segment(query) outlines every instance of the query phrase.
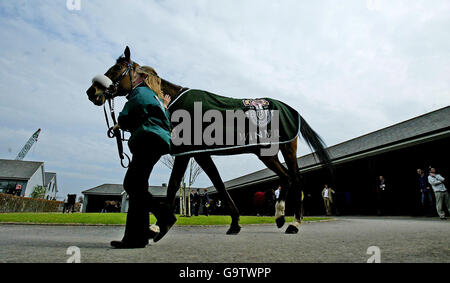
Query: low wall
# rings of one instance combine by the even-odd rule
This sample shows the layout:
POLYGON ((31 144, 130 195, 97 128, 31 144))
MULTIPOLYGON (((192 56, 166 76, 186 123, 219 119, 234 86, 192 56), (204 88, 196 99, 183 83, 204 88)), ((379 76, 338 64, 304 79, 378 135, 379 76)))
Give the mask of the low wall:
POLYGON ((53 201, 41 199, 37 199, 20 197, 12 195, 4 194, 0 194, 0 213, 28 212, 61 212, 64 203, 59 201, 53 201))

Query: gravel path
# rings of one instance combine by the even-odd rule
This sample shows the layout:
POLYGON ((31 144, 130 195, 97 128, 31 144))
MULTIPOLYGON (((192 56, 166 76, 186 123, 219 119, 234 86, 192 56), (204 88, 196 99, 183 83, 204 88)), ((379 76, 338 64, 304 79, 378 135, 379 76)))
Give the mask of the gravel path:
POLYGON ((245 225, 238 236, 225 236, 228 227, 223 226, 207 227, 195 227, 175 226, 164 239, 156 244, 152 243, 144 249, 130 250, 115 250, 109 248, 109 241, 121 239, 125 227, 109 227, 17 225, 0 225, 0 262, 48 262, 63 263, 71 256, 65 255, 69 246, 77 246, 80 250, 82 262, 145 262, 220 263, 224 262, 243 263, 338 262, 365 262, 370 258, 366 251, 371 246, 378 246, 381 252, 381 262, 450 262, 450 220, 444 222, 438 219, 399 217, 385 218, 355 217, 341 217, 334 221, 303 224, 298 235, 287 235, 273 225, 245 225))

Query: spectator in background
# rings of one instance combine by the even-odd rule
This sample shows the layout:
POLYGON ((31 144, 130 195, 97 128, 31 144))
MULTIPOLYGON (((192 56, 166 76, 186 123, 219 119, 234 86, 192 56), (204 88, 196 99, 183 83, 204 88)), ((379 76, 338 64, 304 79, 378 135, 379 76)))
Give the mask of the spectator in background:
POLYGON ((280 184, 275 192, 275 200, 278 201, 280 194, 281 190, 281 186, 280 184))
POLYGON ((17 196, 21 196, 22 192, 22 185, 18 184, 17 184, 15 188, 14 194, 17 196))
POLYGON ((65 211, 68 210, 68 194, 64 199, 63 209, 63 213, 67 212, 65 211))
POLYGON ((189 209, 190 207, 189 216, 195 215, 194 214, 194 197, 195 193, 192 189, 190 192, 189 199, 189 209))
POLYGON ((210 200, 209 196, 208 191, 207 189, 204 189, 204 197, 203 195, 204 203, 204 215, 209 216, 209 214, 208 210, 210 206, 210 200))
POLYGON ((377 194, 377 214, 380 216, 386 214, 387 211, 389 206, 390 201, 389 200, 389 193, 390 189, 387 185, 384 176, 379 176, 379 180, 378 180, 376 192, 377 194))
MULTIPOLYGON (((280 196, 281 190, 282 189, 281 185, 278 185, 277 189, 274 192, 274 199, 275 205, 271 206, 274 207, 275 207, 275 212, 276 210, 276 204, 278 201, 280 196)), ((276 211, 275 214, 276 216, 276 211)))
POLYGON ((331 206, 333 202, 333 196, 332 196, 335 192, 335 191, 331 189, 328 185, 329 184, 325 184, 325 187, 322 192, 322 196, 323 198, 327 216, 331 216, 331 206))
POLYGON ((430 185, 428 181, 428 177, 422 169, 417 169, 417 174, 419 175, 418 179, 418 183, 420 192, 420 202, 423 210, 429 218, 432 216, 433 201, 432 194, 433 192, 430 185))
POLYGON ((443 205, 445 204, 448 211, 450 214, 450 197, 448 192, 443 182, 445 181, 445 180, 441 175, 437 174, 435 168, 430 168, 430 172, 428 177, 428 181, 431 185, 434 191, 436 200, 436 208, 440 218, 443 220, 446 220, 445 213, 443 209, 443 205))
POLYGON ((195 216, 198 216, 199 214, 199 210, 201 199, 200 193, 200 189, 196 189, 198 190, 194 193, 193 199, 194 213, 195 216))

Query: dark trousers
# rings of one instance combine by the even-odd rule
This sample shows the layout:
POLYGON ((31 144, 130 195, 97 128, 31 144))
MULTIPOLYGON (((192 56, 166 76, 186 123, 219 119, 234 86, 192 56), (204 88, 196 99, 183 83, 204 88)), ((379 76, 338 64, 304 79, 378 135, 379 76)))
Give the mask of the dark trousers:
POLYGON ((122 241, 128 243, 147 244, 149 235, 149 212, 151 212, 158 218, 160 209, 158 201, 155 199, 149 191, 149 178, 153 168, 160 158, 162 154, 154 152, 149 153, 142 153, 134 154, 124 180, 124 188, 129 196, 129 206, 126 223, 125 234, 122 241))
POLYGON ((430 190, 426 190, 426 188, 421 194, 421 202, 423 210, 426 214, 428 216, 432 216, 433 214, 433 207, 434 209, 433 200, 433 195, 432 197, 433 192, 430 188, 430 190))
POLYGON ((378 192, 377 197, 377 213, 379 216, 383 215, 387 215, 391 213, 391 201, 390 197, 391 197, 389 193, 384 191, 380 191, 382 192, 378 192))
POLYGON ((195 203, 194 206, 194 215, 197 216, 199 215, 199 207, 200 207, 199 203, 195 203))

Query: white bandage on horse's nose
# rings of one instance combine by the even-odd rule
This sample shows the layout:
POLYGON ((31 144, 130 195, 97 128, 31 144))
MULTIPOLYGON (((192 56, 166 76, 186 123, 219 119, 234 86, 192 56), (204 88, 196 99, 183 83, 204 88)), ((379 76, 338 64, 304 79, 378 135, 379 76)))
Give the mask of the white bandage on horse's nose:
POLYGON ((96 75, 92 80, 92 84, 97 83, 106 88, 106 89, 110 87, 113 83, 111 80, 111 79, 104 75, 96 75))

